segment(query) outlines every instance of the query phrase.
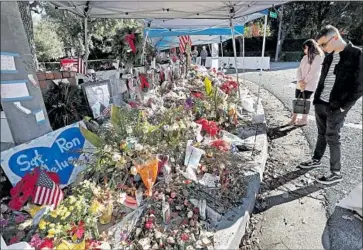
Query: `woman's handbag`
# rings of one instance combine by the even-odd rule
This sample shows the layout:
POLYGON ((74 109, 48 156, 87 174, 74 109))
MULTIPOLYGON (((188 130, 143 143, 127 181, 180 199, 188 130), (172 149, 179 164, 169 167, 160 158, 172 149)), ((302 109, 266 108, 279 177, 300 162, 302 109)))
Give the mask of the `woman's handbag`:
POLYGON ((300 95, 299 95, 297 99, 293 100, 293 113, 298 114, 308 114, 310 110, 311 102, 310 100, 305 99, 305 95, 303 91, 302 91, 300 95), (302 95, 302 100, 301 98, 302 95))

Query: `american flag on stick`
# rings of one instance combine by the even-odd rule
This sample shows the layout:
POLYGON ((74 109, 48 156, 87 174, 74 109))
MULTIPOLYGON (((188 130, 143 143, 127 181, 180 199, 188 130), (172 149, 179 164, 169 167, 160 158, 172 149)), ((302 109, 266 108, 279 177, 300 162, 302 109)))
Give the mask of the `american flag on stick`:
POLYGON ((86 68, 85 61, 84 61, 82 56, 80 56, 78 57, 77 66, 77 73, 82 73, 80 74, 86 75, 87 71, 86 73, 86 68))
POLYGON ((50 178, 44 171, 40 171, 39 177, 35 188, 35 193, 33 201, 35 204, 44 205, 50 205, 54 204, 56 208, 57 207, 63 199, 64 195, 60 187, 53 181, 50 178))
POLYGON ((181 53, 184 53, 186 49, 187 44, 188 45, 191 46, 192 44, 192 43, 191 39, 189 35, 184 35, 186 36, 180 36, 179 39, 179 48, 181 53))

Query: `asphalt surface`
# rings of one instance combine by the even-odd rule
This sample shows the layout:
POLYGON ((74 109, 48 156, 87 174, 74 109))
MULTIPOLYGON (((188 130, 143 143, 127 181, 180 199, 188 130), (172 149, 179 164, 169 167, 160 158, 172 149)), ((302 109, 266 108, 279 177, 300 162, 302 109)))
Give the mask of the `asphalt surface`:
MULTIPOLYGON (((322 241, 327 242, 324 248, 344 250, 362 249, 362 221, 354 217, 351 211, 336 206, 336 203, 343 198, 362 181, 362 97, 347 115, 345 124, 341 131, 342 153, 342 173, 344 178, 342 182, 334 186, 330 187, 324 189, 326 200, 326 210, 328 219, 322 241), (353 220, 347 220, 345 216, 350 216, 353 220)), ((261 78, 259 71, 251 71, 244 74, 239 74, 240 81, 245 79, 256 83, 277 97, 287 108, 291 109, 295 91, 296 69, 299 63, 273 63, 270 71, 264 71, 261 78)), ((313 151, 316 143, 317 132, 314 115, 313 107, 309 116, 309 125, 303 128, 307 140, 310 146, 311 151, 313 151)), ((322 163, 327 166, 319 171, 321 175, 329 172, 329 150, 328 148, 322 163)))

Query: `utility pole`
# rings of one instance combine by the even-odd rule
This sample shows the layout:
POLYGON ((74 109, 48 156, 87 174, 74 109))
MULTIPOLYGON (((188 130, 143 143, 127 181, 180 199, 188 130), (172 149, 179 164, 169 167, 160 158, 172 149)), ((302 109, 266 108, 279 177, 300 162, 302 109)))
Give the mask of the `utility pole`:
POLYGON ((25 143, 52 131, 49 122, 46 109, 44 103, 42 93, 37 80, 36 71, 28 40, 22 20, 17 1, 1 2, 1 85, 1 102, 15 145, 25 143))
POLYGON ((284 5, 282 5, 281 8, 281 10, 279 14, 279 24, 278 35, 276 48, 275 57, 275 62, 278 62, 279 58, 279 54, 281 49, 281 35, 282 29, 283 15, 283 11, 284 5))

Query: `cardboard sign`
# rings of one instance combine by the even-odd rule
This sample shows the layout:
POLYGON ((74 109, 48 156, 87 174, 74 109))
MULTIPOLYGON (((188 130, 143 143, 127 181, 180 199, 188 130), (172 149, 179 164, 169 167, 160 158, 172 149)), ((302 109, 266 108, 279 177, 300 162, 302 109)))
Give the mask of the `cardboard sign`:
POLYGON ((79 152, 84 148, 92 148, 91 144, 87 142, 81 133, 79 127, 81 123, 76 123, 47 134, 32 141, 26 144, 19 145, 6 151, 1 152, 1 166, 9 179, 13 186, 27 173, 36 167, 41 166, 49 171, 55 172, 59 175, 61 187, 68 185, 74 181, 79 172, 84 169, 80 166, 74 167, 74 160, 82 160, 86 157, 79 152))

